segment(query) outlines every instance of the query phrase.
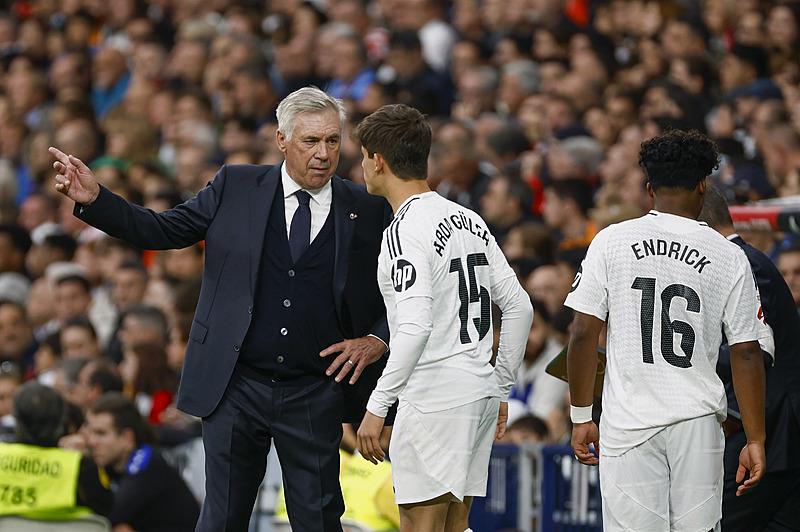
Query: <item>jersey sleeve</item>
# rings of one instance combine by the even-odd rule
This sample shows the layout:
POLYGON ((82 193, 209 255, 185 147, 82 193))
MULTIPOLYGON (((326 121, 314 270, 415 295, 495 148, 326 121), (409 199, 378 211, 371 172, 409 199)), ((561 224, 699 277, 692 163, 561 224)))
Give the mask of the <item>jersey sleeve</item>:
POLYGON ((430 249, 424 239, 420 228, 410 224, 410 219, 401 225, 399 220, 387 229, 386 236, 388 267, 396 294, 395 301, 399 302, 412 297, 425 297, 432 298, 432 269, 429 255, 430 249))
POLYGON ((596 235, 591 243, 572 284, 571 290, 566 299, 565 306, 582 313, 594 316, 601 320, 605 321, 608 313, 608 301, 607 264, 606 249, 609 233, 607 228, 596 235))
POLYGON ((728 297, 723 313, 723 321, 724 331, 729 345, 760 340, 764 341, 766 337, 771 338, 771 333, 768 329, 763 317, 759 296, 751 270, 743 252, 738 249, 735 256, 738 265, 736 278, 733 283, 733 287, 728 297))

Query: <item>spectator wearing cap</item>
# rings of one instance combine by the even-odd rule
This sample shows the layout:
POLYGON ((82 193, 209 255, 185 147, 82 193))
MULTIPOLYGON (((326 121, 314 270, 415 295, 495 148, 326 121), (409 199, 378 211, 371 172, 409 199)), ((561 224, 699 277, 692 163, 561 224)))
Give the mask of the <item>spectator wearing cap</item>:
POLYGON ((394 74, 393 84, 397 103, 402 103, 418 109, 422 113, 432 116, 449 116, 452 99, 452 88, 447 77, 434 71, 425 61, 417 33, 413 31, 399 31, 391 34, 389 41, 389 50, 386 61, 394 74))
POLYGON ((475 152, 475 135, 468 124, 458 121, 450 121, 444 123, 435 133, 432 149, 435 155, 435 163, 432 174, 433 179, 438 183, 436 190, 441 195, 448 199, 477 212, 480 210, 480 202, 489 185, 489 177, 481 171, 478 157, 475 152))
POLYGON ((28 320, 25 307, 19 303, 13 301, 0 299, 0 361, 11 361, 20 367, 25 377, 32 374, 34 362, 34 354, 38 346, 33 334, 31 326, 28 320))
POLYGON ((0 273, 11 272, 26 274, 25 265, 25 259, 27 254, 32 246, 32 242, 28 233, 25 229, 17 225, 9 224, 4 225, 0 225, 0 273))

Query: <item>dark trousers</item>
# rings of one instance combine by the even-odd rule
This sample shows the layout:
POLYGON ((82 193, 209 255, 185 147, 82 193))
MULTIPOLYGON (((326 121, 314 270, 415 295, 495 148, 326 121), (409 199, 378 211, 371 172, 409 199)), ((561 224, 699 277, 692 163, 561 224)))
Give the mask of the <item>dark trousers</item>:
POLYGON ((769 472, 763 477, 759 485, 739 497, 735 495, 737 487, 735 476, 738 465, 739 455, 746 441, 745 432, 740 432, 726 439, 724 462, 724 483, 722 517, 721 527, 723 532, 795 532, 800 531, 800 470, 769 472))
POLYGON ((301 384, 277 383, 237 367, 220 404, 212 414, 203 420, 203 439, 206 457, 206 495, 196 532, 246 532, 259 488, 264 476, 270 440, 274 441, 282 469, 287 512, 294 532, 341 532, 340 518, 345 509, 339 482, 339 445, 342 435, 341 420, 344 407, 341 388, 331 379, 321 379, 301 384))

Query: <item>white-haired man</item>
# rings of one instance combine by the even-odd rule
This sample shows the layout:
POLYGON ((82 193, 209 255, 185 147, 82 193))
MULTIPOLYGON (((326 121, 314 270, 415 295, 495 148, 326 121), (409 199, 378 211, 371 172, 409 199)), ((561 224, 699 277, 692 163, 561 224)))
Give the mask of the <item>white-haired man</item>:
POLYGON ((287 96, 277 107, 278 129, 275 140, 286 161, 279 166, 223 165, 211 183, 186 203, 158 214, 130 204, 101 186, 82 162, 53 148, 56 189, 76 201, 75 215, 110 234, 146 249, 183 248, 205 239, 206 247, 203 287, 190 334, 178 403, 182 410, 202 418, 207 474, 206 496, 197 531, 246 531, 259 485, 263 478, 270 441, 274 440, 284 473, 288 514, 294 531, 340 531, 344 506, 338 480, 341 421, 359 421, 385 361, 388 333, 385 311, 375 276, 382 235, 392 213, 384 200, 367 195, 366 190, 334 175, 338 162, 345 112, 341 102, 309 86, 287 96), (338 354, 330 365, 325 356, 338 354))

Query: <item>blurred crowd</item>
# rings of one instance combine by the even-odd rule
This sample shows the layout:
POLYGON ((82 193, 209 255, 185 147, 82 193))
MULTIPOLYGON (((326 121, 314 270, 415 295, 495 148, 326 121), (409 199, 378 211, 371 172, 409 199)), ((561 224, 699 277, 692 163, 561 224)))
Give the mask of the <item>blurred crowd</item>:
MULTIPOLYGON (((546 366, 564 347, 571 315, 562 305, 584 252, 597 231, 610 224, 644 214, 652 207, 637 156, 641 142, 669 128, 698 129, 716 139, 723 158, 712 179, 732 204, 800 194, 800 3, 778 0, 238 0, 42 0, 10 2, 0 14, 0 415, 3 432, 14 439, 13 393, 20 384, 33 379, 58 391, 73 408, 73 432, 61 443, 93 453, 83 420, 106 392, 122 393, 167 447, 198 437, 198 424, 172 406, 205 260, 202 246, 159 252, 139 250, 86 226, 72 215, 73 204, 53 191, 50 144, 87 162, 107 188, 158 213, 188 199, 211 179, 221 164, 277 164, 282 158, 275 145, 275 107, 284 94, 312 84, 347 102, 350 126, 385 103, 404 102, 428 114, 435 130, 428 175, 433 189, 484 216, 534 302, 537 311, 511 409, 510 441, 562 442, 569 433, 567 385, 543 373, 546 366)), ((800 305, 800 247, 790 236, 753 232, 747 239, 773 257, 800 305)), ((359 148, 346 139, 337 174, 361 183, 359 148)))

